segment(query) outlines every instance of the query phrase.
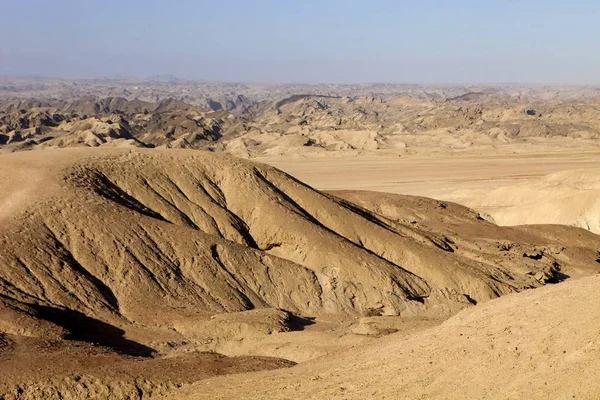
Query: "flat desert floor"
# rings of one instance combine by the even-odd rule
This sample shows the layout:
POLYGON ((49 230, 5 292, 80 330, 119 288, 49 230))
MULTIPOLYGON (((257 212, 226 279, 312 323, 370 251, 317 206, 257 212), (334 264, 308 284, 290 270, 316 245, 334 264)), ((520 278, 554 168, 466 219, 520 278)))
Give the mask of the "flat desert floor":
POLYGON ((598 233, 598 196, 600 169, 600 151, 586 149, 544 152, 543 148, 537 151, 526 152, 515 146, 515 151, 483 151, 475 153, 438 153, 431 155, 334 157, 309 157, 305 158, 289 156, 262 158, 257 160, 274 166, 320 190, 361 190, 402 194, 429 197, 458 203, 475 209, 490 216, 500 225, 515 225, 525 223, 558 223, 582 227, 598 233))

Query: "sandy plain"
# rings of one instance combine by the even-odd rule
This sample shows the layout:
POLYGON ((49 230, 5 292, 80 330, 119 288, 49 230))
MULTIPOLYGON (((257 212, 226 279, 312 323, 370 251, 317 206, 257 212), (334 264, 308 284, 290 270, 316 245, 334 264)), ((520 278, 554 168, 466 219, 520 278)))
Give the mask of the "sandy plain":
POLYGON ((457 153, 441 152, 431 155, 423 154, 398 156, 394 155, 371 155, 348 157, 299 157, 289 156, 260 158, 256 160, 274 166, 321 190, 363 190, 429 197, 458 203, 490 215, 499 225, 515 225, 523 223, 524 219, 528 223, 558 223, 589 228, 577 222, 580 214, 590 208, 589 204, 570 203, 570 209, 574 214, 566 217, 564 207, 553 208, 553 212, 539 212, 554 195, 560 201, 568 201, 570 197, 595 190, 595 179, 600 172, 600 151, 581 148, 568 148, 561 151, 555 147, 548 151, 541 147, 535 149, 514 144, 502 150, 496 149, 457 153), (583 173, 588 177, 588 185, 580 185, 576 178, 583 173), (528 196, 526 191, 534 187, 538 196, 528 196))

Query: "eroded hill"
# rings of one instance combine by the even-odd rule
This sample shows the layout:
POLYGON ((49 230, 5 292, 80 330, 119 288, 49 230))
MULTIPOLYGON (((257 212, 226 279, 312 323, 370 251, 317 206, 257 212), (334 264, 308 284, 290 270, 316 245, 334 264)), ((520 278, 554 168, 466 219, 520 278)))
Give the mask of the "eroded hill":
MULTIPOLYGON (((177 357, 198 350, 210 350, 220 339, 298 330, 315 318, 352 318, 365 315, 444 318, 462 309, 500 296, 598 272, 599 237, 581 229, 552 226, 500 228, 468 208, 429 199, 360 192, 321 193, 272 167, 212 153, 192 151, 63 149, 2 155, 0 234, 0 329, 5 345, 24 343, 25 349, 38 348, 40 341, 68 347, 68 355, 88 364, 89 352, 70 348, 69 339, 95 344, 130 357, 175 357, 171 362, 188 362, 177 357)), ((35 376, 6 373, 4 382, 7 393, 19 389, 9 385, 30 382, 35 376)), ((87 373, 102 382, 122 379, 115 375, 107 377, 91 367, 87 373)), ((253 369, 285 365, 281 361, 252 361, 253 369)), ((23 351, 15 351, 4 365, 13 365, 23 351)), ((66 370, 43 376, 48 378, 72 375, 66 370)), ((63 395, 73 396, 75 384, 65 387, 63 395)), ((184 381, 168 381, 177 387, 184 381)), ((189 376, 187 382, 201 378, 189 376)))
POLYGON ((523 399, 595 399, 600 389, 596 376, 600 373, 598 331, 600 327, 600 313, 596 304, 600 281, 597 276, 504 297, 462 312, 439 326, 406 338, 399 335, 391 335, 375 343, 286 370, 251 373, 233 377, 212 378, 172 392, 163 398, 173 400, 228 399, 242 396, 247 399, 282 399, 297 398, 342 399, 413 399, 417 398, 438 399, 523 399))
POLYGON ((156 147, 206 149, 246 158, 291 155, 299 156, 378 154, 394 156, 435 151, 470 151, 503 147, 514 143, 534 145, 549 141, 556 147, 597 147, 600 133, 598 99, 593 97, 580 100, 557 100, 523 99, 491 94, 450 99, 403 97, 343 97, 332 95, 295 95, 281 99, 256 102, 238 99, 239 107, 224 107, 219 103, 197 106, 170 99, 154 103, 115 97, 101 99, 83 98, 68 101, 6 100, 0 104, 0 151, 6 152, 38 148, 75 147, 156 147))

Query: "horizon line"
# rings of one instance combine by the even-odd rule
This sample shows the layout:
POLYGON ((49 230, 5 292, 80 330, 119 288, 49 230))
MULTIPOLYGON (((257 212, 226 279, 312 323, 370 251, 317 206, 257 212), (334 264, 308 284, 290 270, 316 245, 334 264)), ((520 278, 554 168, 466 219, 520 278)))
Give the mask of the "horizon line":
POLYGON ((417 81, 413 82, 375 81, 345 82, 314 82, 274 81, 221 80, 203 79, 197 78, 193 79, 185 78, 181 78, 171 74, 157 74, 146 77, 126 76, 120 76, 116 73, 114 78, 109 75, 90 78, 61 77, 40 75, 36 74, 15 75, 11 74, 0 74, 0 79, 29 80, 87 81, 134 81, 177 84, 192 83, 240 84, 269 85, 291 85, 314 86, 326 85, 335 86, 372 85, 421 86, 516 86, 520 85, 525 86, 548 86, 552 87, 577 86, 596 86, 600 87, 600 82, 595 83, 545 82, 521 82, 517 81, 481 82, 463 82, 459 81, 437 82, 417 81), (162 77, 169 77, 173 79, 159 79, 162 77))

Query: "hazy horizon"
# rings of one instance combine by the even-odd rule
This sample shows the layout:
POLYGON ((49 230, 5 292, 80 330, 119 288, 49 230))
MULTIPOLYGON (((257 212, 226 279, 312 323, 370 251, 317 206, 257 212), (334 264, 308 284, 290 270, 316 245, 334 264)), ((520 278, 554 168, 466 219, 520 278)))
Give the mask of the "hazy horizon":
POLYGON ((429 86, 433 87, 438 86, 458 87, 473 86, 487 87, 520 86, 581 87, 585 87, 589 86, 593 87, 600 86, 600 83, 593 83, 529 82, 423 82, 395 82, 391 81, 371 82, 363 82, 359 81, 351 82, 322 82, 266 81, 236 80, 189 79, 178 77, 171 74, 165 74, 149 76, 105 76, 78 78, 74 77, 69 77, 47 76, 35 74, 29 75, 20 75, 0 74, 0 79, 15 80, 51 80, 74 81, 128 81, 153 82, 151 81, 171 83, 175 82, 184 83, 211 83, 234 84, 277 85, 304 85, 308 86, 319 85, 344 86, 349 85, 386 85, 409 86, 429 86), (157 79, 161 76, 167 76, 170 75, 175 79, 172 81, 157 79))
POLYGON ((199 80, 223 82, 324 84, 473 84, 478 85, 523 84, 570 85, 599 84, 600 53, 596 39, 600 34, 596 21, 600 15, 600 4, 591 0, 565 1, 452 1, 426 1, 414 3, 387 0, 368 5, 358 1, 226 1, 218 2, 182 0, 176 3, 134 0, 127 1, 22 0, 18 2, 0 0, 6 18, 0 29, 6 39, 0 50, 0 76, 40 76, 64 79, 95 79, 116 75, 143 79, 156 75, 172 75, 184 80, 199 80))

